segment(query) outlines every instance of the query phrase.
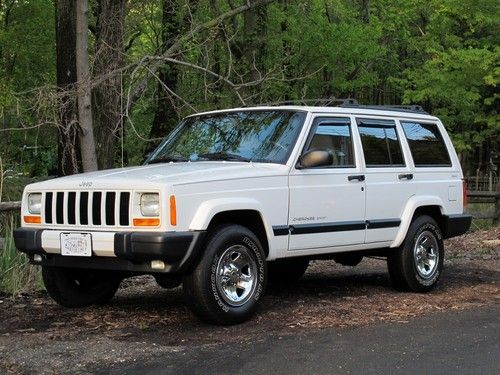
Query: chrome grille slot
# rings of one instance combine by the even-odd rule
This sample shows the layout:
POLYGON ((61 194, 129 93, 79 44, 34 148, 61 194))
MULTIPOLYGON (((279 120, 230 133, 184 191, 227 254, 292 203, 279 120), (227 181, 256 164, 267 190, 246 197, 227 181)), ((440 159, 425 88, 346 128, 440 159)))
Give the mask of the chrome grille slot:
POLYGON ((45 192, 43 205, 44 209, 43 215, 45 224, 53 224, 71 226, 95 226, 99 227, 108 226, 130 226, 130 208, 131 192, 99 191, 95 191, 91 192, 87 191, 70 191, 60 192, 45 192))

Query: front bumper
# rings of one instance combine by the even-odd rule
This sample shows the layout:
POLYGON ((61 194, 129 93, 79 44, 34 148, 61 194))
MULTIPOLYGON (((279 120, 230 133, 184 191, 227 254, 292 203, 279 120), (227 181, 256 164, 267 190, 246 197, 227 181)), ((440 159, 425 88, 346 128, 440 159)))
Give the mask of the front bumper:
POLYGON ((142 273, 181 273, 186 271, 194 262, 199 252, 205 236, 205 231, 187 232, 120 232, 114 233, 90 232, 93 236, 93 257, 77 257, 60 255, 60 244, 59 239, 61 231, 57 231, 45 229, 25 228, 19 228, 14 231, 14 241, 18 250, 27 254, 32 263, 47 266, 84 268, 118 270, 142 273), (160 269, 151 267, 151 261, 160 260, 164 262, 166 268, 160 269))

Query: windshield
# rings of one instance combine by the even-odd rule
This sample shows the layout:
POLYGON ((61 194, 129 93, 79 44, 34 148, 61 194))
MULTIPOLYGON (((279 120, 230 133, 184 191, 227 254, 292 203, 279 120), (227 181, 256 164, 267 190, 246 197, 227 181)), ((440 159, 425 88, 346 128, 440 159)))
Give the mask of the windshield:
POLYGON ((305 112, 299 112, 279 110, 263 110, 259 111, 248 111, 230 112, 190 117, 180 124, 153 153, 147 162, 148 164, 166 162, 216 160, 279 163, 286 163, 306 116, 305 112))

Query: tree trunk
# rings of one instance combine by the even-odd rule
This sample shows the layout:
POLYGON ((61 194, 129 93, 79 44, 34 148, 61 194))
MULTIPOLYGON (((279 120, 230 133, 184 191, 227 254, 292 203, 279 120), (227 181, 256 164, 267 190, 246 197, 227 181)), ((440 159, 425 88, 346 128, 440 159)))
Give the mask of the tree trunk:
POLYGON ((57 0, 55 6, 56 28, 56 72, 57 84, 60 95, 60 101, 58 111, 59 120, 58 133, 58 175, 70 175, 81 171, 81 161, 80 146, 78 136, 77 109, 75 98, 72 94, 74 90, 76 81, 76 23, 75 3, 71 1, 57 0))
MULTIPOLYGON (((123 130, 121 103, 122 96, 121 85, 121 76, 115 74, 93 89, 93 113, 98 167, 102 169, 113 168, 116 142, 122 134, 123 130)), ((96 45, 94 72, 96 77, 108 74, 118 69, 123 65, 124 47, 123 40, 125 12, 125 0, 99 0, 97 12, 96 45)))
MULTIPOLYGON (((158 76, 162 83, 158 82, 158 88, 156 102, 156 110, 150 134, 150 138, 161 138, 166 136, 175 126, 178 121, 179 116, 175 108, 175 99, 165 90, 164 85, 175 92, 177 86, 179 70, 177 65, 173 64, 160 69, 158 76)), ((161 52, 163 53, 171 47, 174 40, 180 33, 180 27, 176 13, 176 4, 178 3, 174 0, 162 0, 162 41, 161 52)))
POLYGON ((80 139, 83 171, 85 172, 98 170, 96 152, 93 130, 93 125, 91 99, 91 86, 88 51, 88 15, 89 9, 88 4, 88 0, 76 0, 76 61, 77 81, 78 117, 80 128, 80 139))

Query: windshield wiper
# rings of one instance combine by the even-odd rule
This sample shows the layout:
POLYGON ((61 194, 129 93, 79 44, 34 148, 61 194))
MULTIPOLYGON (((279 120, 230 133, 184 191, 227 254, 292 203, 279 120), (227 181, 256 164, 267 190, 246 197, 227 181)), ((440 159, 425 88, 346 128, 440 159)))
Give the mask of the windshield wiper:
POLYGON ((208 153, 198 155, 198 158, 201 158, 209 160, 215 160, 234 161, 238 161, 249 162, 252 160, 250 159, 240 155, 226 152, 222 151, 218 152, 208 153))
POLYGON ((164 157, 158 158, 150 160, 147 164, 165 163, 172 162, 187 162, 188 160, 189 159, 181 156, 166 156, 164 157))

